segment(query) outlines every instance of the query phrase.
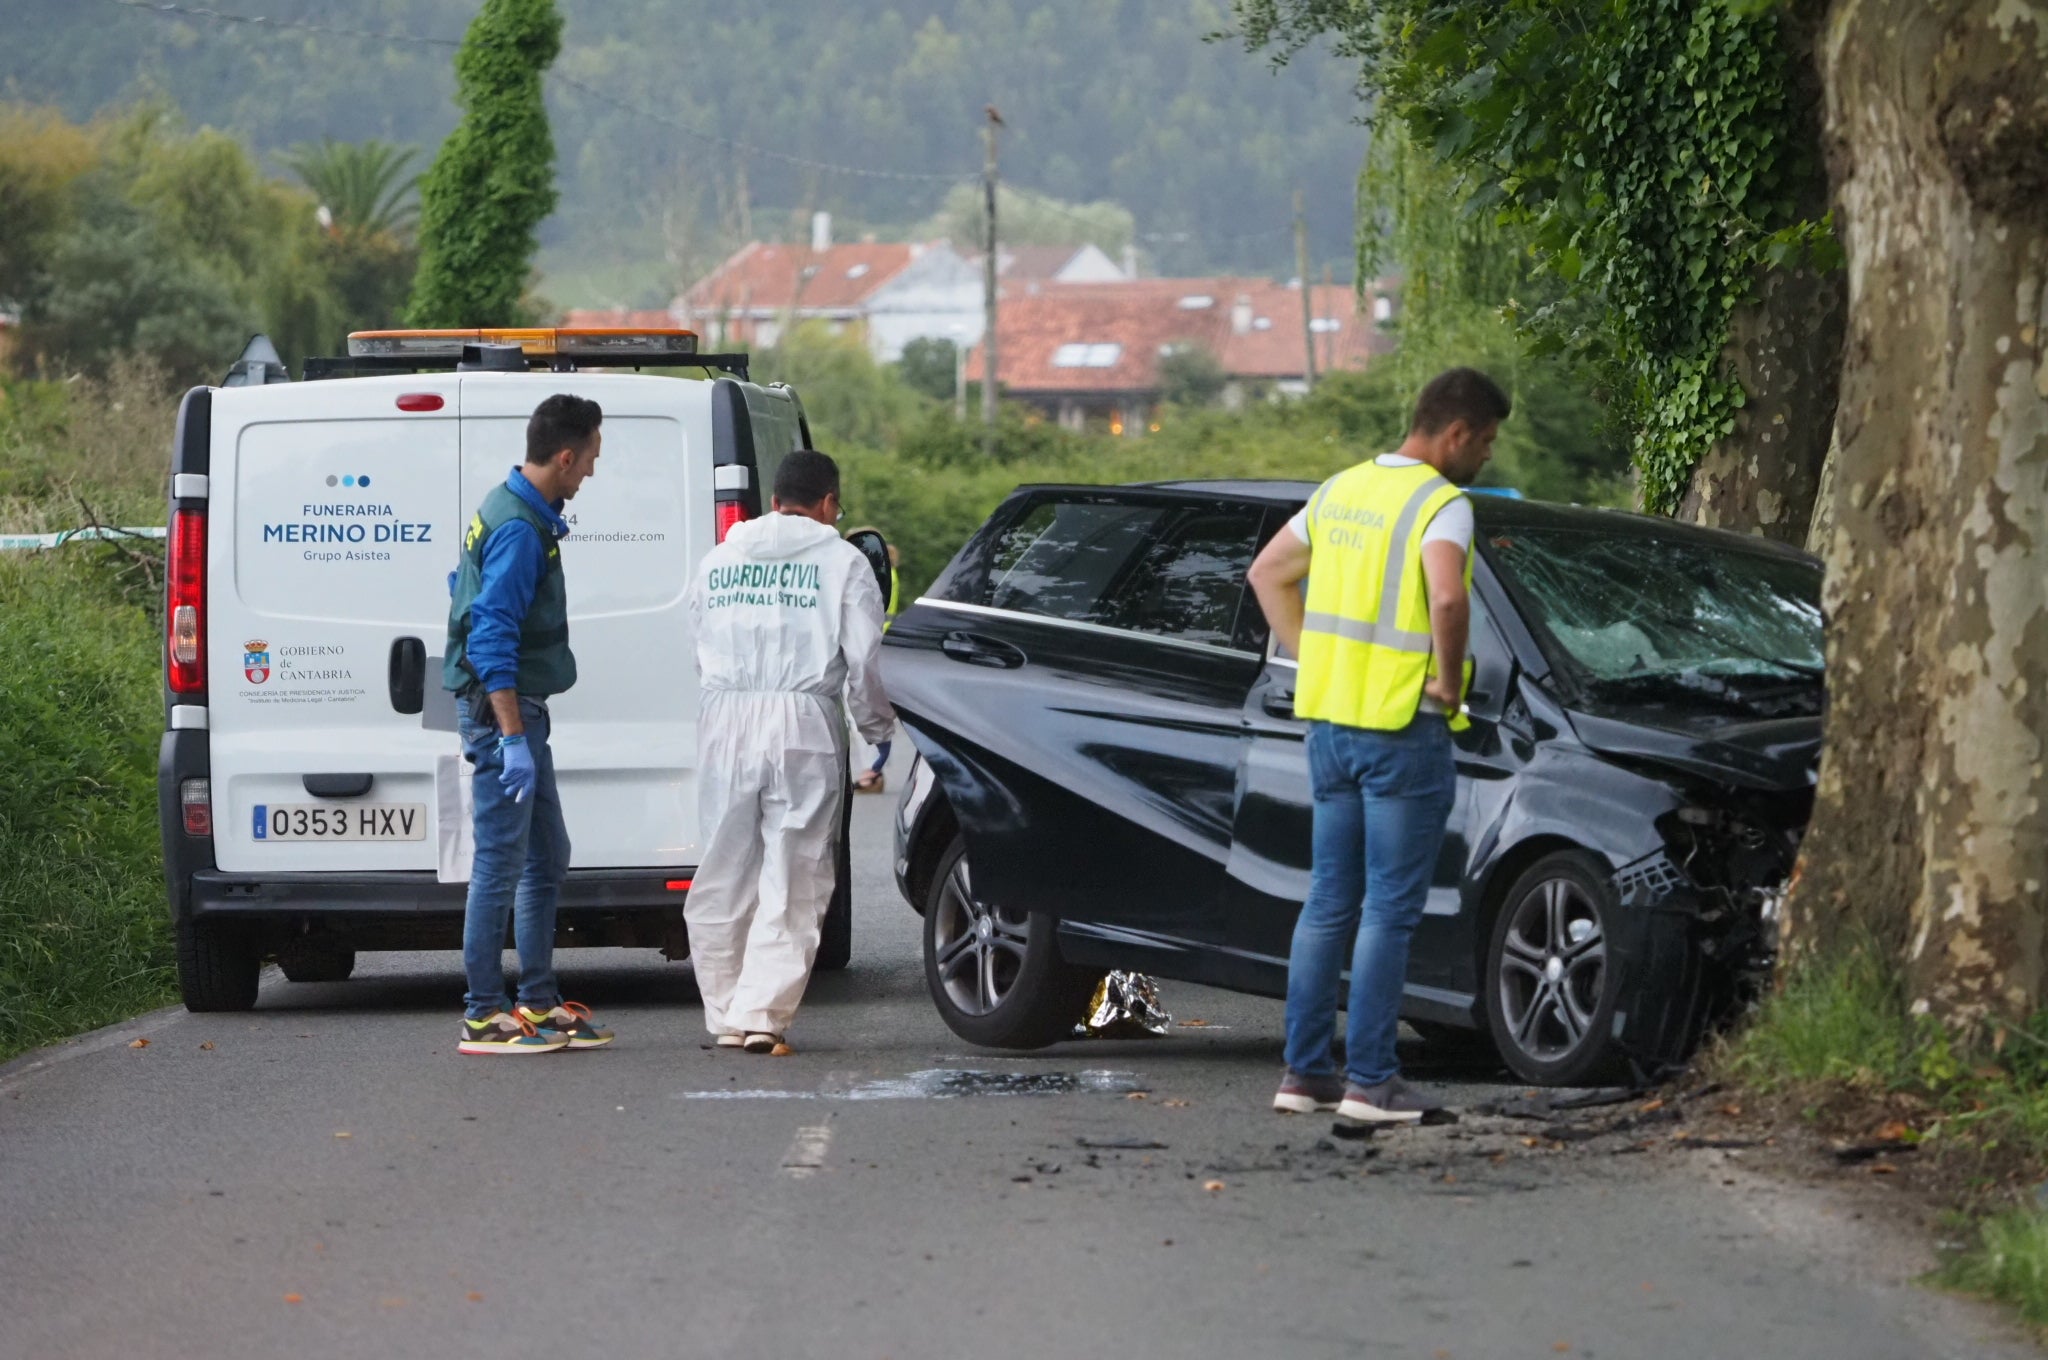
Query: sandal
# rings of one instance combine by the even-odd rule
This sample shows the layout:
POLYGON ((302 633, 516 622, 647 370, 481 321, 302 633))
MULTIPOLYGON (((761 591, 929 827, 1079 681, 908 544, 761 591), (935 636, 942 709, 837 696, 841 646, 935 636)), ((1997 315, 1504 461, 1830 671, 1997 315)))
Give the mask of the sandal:
POLYGON ((853 788, 857 793, 876 793, 883 792, 885 788, 885 778, 881 773, 871 770, 864 773, 854 781, 853 788))

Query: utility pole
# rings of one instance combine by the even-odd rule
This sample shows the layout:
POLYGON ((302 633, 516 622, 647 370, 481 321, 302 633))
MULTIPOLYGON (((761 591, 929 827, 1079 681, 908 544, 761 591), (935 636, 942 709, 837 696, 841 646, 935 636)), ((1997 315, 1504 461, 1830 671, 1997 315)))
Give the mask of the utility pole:
POLYGON ((954 416, 956 423, 964 424, 966 417, 966 392, 965 379, 967 347, 962 326, 956 325, 951 328, 953 332, 952 342, 955 365, 954 416))
POLYGON ((993 457, 997 417, 998 365, 997 321, 998 232, 997 227, 997 129, 1003 125, 1000 114, 992 104, 985 108, 987 122, 983 130, 985 149, 984 187, 985 195, 983 380, 981 396, 984 454, 993 457))
POLYGON ((1309 275, 1306 222, 1303 213, 1303 194, 1298 188, 1293 194, 1295 247, 1297 270, 1301 291, 1303 336, 1305 348, 1305 386, 1311 390, 1316 382, 1316 362, 1313 327, 1312 282, 1309 275))
MULTIPOLYGON (((1333 370, 1335 362, 1335 331, 1326 331, 1321 354, 1321 371, 1326 374, 1333 370)), ((1325 291, 1333 291, 1333 270, 1331 264, 1325 263, 1322 273, 1322 281, 1325 291)))

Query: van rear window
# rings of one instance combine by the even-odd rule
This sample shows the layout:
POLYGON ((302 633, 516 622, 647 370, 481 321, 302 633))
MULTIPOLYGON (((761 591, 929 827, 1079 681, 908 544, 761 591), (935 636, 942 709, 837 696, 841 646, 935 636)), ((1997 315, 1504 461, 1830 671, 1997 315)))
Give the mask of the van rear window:
POLYGON ((802 447, 802 433, 795 405, 789 398, 777 392, 750 387, 746 391, 762 505, 765 510, 781 462, 786 454, 802 447))

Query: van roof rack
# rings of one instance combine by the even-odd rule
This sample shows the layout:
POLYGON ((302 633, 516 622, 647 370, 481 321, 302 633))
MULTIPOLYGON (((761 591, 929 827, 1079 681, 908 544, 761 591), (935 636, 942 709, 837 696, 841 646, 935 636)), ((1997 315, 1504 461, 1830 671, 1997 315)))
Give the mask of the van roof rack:
POLYGON ((697 351, 697 334, 683 328, 479 328, 467 329, 362 331, 349 334, 347 356, 307 358, 303 376, 308 380, 376 374, 459 370, 467 352, 473 360, 482 346, 494 350, 492 368, 519 366, 516 358, 506 366, 503 351, 515 349, 524 355, 525 368, 569 372, 583 366, 631 369, 689 367, 728 373, 743 380, 748 378, 748 357, 745 353, 702 354, 697 351))

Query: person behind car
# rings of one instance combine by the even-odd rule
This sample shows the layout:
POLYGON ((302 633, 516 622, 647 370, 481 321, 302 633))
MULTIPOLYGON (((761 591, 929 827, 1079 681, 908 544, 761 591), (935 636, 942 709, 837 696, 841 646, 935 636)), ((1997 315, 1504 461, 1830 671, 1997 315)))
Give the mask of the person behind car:
MULTIPOLYGON (((886 783, 884 771, 892 752, 892 741, 886 738, 874 746, 872 762, 854 779, 853 788, 858 793, 880 793, 885 791, 886 783)), ((900 609, 900 553, 895 543, 887 543, 886 553, 889 564, 889 593, 885 604, 883 628, 886 632, 900 609)), ((862 531, 857 529, 849 531, 849 536, 862 531)))
POLYGON ((1419 394, 1409 432, 1399 448, 1328 479, 1259 554, 1247 576, 1273 633, 1299 659, 1294 712, 1310 722, 1307 743, 1313 804, 1310 890, 1292 936, 1286 1009, 1286 1070, 1273 1107, 1297 1113, 1334 1109, 1343 1117, 1376 1123, 1417 1123, 1438 1104, 1400 1079, 1395 1038, 1410 941, 1426 899, 1456 787, 1450 731, 1462 727, 1474 520, 1463 487, 1477 476, 1511 407, 1505 392, 1478 370, 1456 367, 1433 378, 1419 394), (1350 970, 1345 1078, 1338 1078, 1331 1054, 1339 976, 1348 954, 1350 970))
POLYGON ((466 757, 472 764, 474 856, 466 902, 463 945, 467 990, 459 1053, 519 1054, 604 1046, 615 1036, 594 1024, 587 1007, 561 999, 552 963, 559 892, 569 866, 570 850, 548 741, 551 723, 547 700, 575 683, 559 542, 570 530, 560 511, 592 473, 600 453, 602 412, 596 401, 558 393, 540 402, 527 423, 525 464, 487 494, 465 532, 458 568, 450 577, 451 600, 443 684, 458 695, 458 726, 466 757), (520 965, 517 1011, 508 1011, 502 956, 509 914, 520 965))
POLYGON ((701 562, 684 603, 694 636, 702 704, 699 720, 699 802, 703 855, 684 908, 706 1025, 720 1046, 770 1053, 782 1042, 807 985, 834 890, 847 758, 842 693, 862 739, 879 744, 895 722, 879 673, 884 602, 867 559, 833 528, 841 515, 839 467, 824 453, 808 450, 787 454, 776 471, 770 515, 738 524, 701 562))

